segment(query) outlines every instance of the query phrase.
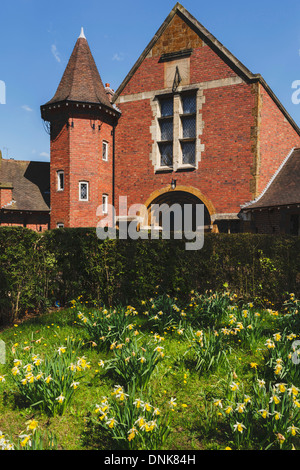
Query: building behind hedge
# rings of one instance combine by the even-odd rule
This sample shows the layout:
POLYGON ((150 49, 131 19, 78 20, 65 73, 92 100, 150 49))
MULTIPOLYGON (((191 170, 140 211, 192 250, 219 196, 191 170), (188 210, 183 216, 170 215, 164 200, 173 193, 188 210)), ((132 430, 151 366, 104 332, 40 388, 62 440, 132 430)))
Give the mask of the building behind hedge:
MULTIPOLYGON (((95 227, 100 220, 107 217, 109 203, 116 208, 117 215, 126 219, 126 212, 122 215, 118 197, 127 196, 127 205, 142 204, 148 209, 139 221, 141 226, 148 227, 152 204, 165 204, 166 211, 173 204, 205 204, 205 230, 218 232, 263 231, 263 224, 258 221, 255 205, 283 164, 293 148, 300 147, 300 130, 261 75, 252 73, 182 6, 177 3, 115 92, 108 84, 104 86, 83 30, 77 40, 69 61, 55 95, 41 107, 41 115, 49 130, 51 143, 50 172, 50 192, 51 200, 50 227, 95 227)), ((287 222, 281 229, 289 232, 291 224, 287 222)), ((275 204, 280 205, 281 192, 275 204)), ((162 219, 156 221, 160 227, 162 219)))

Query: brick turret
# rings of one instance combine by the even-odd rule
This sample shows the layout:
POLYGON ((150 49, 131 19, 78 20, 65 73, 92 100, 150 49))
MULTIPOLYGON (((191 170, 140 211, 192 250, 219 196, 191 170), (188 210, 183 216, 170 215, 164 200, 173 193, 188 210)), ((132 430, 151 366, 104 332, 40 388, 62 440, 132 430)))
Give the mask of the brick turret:
POLYGON ((103 195, 108 203, 113 203, 113 167, 114 130, 121 113, 111 104, 82 29, 54 97, 41 107, 41 116, 49 125, 51 142, 50 147, 50 177, 51 217, 50 228, 63 227, 89 227, 96 226, 99 219, 96 215, 97 208, 102 205, 103 195))

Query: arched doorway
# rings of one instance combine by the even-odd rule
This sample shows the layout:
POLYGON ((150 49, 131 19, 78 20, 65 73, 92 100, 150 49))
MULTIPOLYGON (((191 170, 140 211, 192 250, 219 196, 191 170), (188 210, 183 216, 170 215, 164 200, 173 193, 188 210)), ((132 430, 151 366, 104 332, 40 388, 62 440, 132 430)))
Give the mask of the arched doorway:
POLYGON ((146 225, 150 226, 154 223, 157 228, 163 229, 164 221, 169 221, 171 232, 177 229, 182 230, 184 226, 178 227, 178 220, 175 225, 173 205, 180 207, 182 216, 182 224, 184 220, 185 205, 189 205, 190 207, 192 217, 190 229, 194 232, 197 228, 196 206, 199 204, 203 204, 204 208, 204 231, 212 231, 212 222, 211 217, 215 212, 215 211, 210 201, 206 199, 204 195, 197 189, 183 186, 178 186, 176 189, 164 188, 153 193, 146 202, 148 220, 146 225), (154 213, 154 206, 159 206, 159 212, 154 213))

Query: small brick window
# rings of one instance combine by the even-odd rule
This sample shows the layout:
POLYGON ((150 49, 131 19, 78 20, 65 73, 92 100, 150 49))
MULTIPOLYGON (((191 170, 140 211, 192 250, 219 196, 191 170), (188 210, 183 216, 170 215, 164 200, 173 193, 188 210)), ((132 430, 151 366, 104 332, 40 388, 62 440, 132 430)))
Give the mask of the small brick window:
POLYGON ((104 141, 102 143, 102 157, 103 161, 108 161, 108 142, 104 141))
POLYGON ((80 183, 79 181, 79 200, 82 201, 88 201, 89 199, 89 183, 85 181, 81 181, 80 183))
POLYGON ((108 196, 107 194, 103 194, 102 197, 102 210, 103 214, 107 214, 108 212, 108 196))
POLYGON ((64 171, 61 170, 57 172, 57 190, 59 191, 63 191, 64 189, 64 171))

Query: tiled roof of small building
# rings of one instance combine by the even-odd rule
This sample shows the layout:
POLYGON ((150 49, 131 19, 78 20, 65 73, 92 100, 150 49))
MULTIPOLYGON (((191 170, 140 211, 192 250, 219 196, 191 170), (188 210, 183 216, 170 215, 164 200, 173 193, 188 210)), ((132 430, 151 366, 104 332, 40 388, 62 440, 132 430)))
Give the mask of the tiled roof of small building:
POLYGON ((300 204, 300 148, 296 148, 291 152, 277 171, 261 195, 255 200, 243 206, 243 210, 248 210, 279 206, 284 206, 296 204, 300 204))
POLYGON ((50 211, 50 163, 48 162, 25 161, 9 159, 0 159, 0 185, 4 182, 6 186, 9 184, 12 188, 12 195, 13 199, 11 203, 1 208, 3 209, 15 210, 22 211, 50 211))
POLYGON ((82 30, 81 34, 78 38, 68 63, 54 97, 45 104, 47 105, 65 101, 70 101, 90 103, 100 103, 110 108, 112 107, 104 88, 103 83, 93 57, 86 39, 82 30))

